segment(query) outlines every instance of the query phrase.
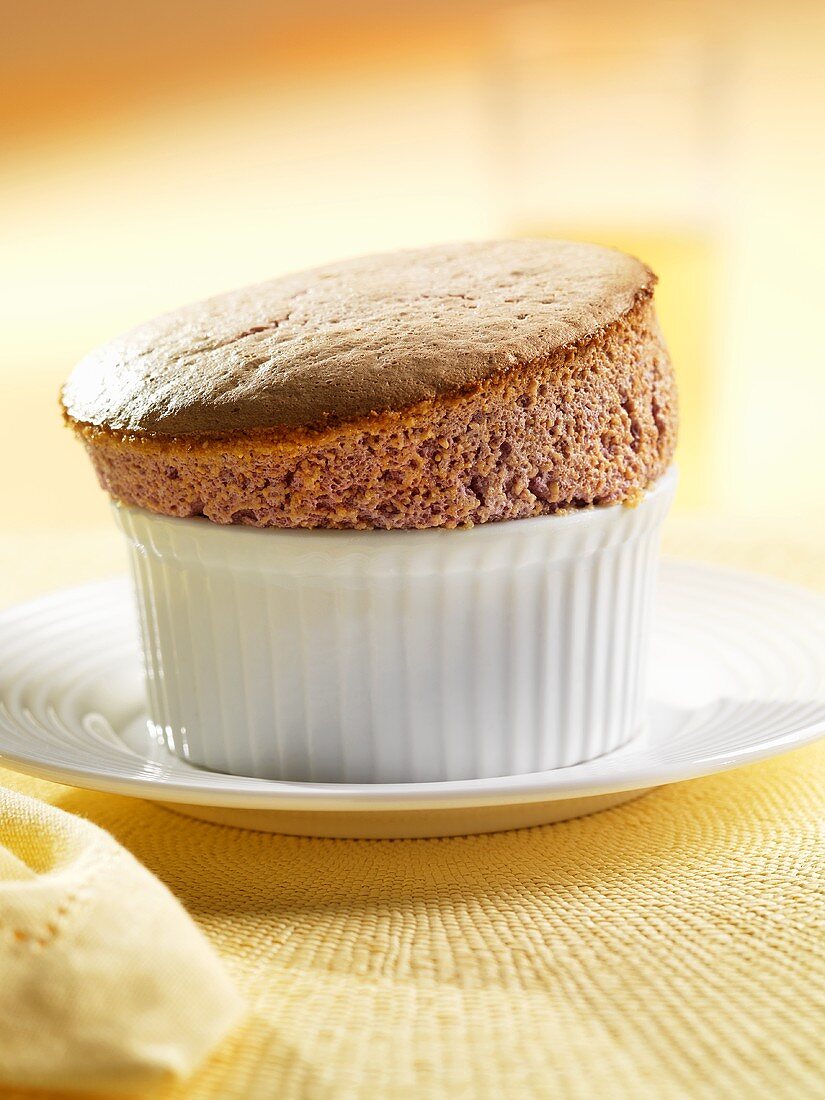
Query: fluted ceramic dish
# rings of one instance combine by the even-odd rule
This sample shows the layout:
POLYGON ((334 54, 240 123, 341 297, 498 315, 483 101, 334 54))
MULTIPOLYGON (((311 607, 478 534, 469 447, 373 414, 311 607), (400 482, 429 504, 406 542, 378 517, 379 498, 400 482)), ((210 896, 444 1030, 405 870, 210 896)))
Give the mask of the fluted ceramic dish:
POLYGON ((415 782, 485 778, 569 766, 619 748, 638 732, 642 724, 651 615, 660 530, 676 486, 671 470, 632 509, 620 505, 454 530, 386 531, 284 530, 218 525, 203 519, 177 519, 119 505, 114 509, 130 546, 145 658, 149 716, 170 749, 184 760, 227 773, 273 779, 340 782, 415 782))
POLYGON ((805 744, 825 732, 825 599, 809 592, 755 576, 695 565, 663 564, 652 634, 649 702, 643 732, 622 748, 586 763, 535 773, 480 780, 398 784, 302 783, 236 777, 192 766, 175 757, 147 720, 132 597, 126 581, 110 581, 60 593, 0 614, 0 759, 5 766, 76 786, 157 800, 205 820, 301 835, 356 837, 434 836, 489 831, 551 822, 616 805, 649 788, 737 767, 805 744))

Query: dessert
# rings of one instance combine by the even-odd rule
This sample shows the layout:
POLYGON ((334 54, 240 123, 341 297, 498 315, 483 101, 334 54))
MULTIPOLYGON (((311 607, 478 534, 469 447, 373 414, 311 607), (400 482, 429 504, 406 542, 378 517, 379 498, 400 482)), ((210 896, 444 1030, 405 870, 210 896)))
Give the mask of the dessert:
POLYGON ((644 264, 619 252, 593 245, 547 240, 514 240, 449 246, 361 258, 260 284, 167 314, 106 345, 80 363, 62 392, 66 419, 83 438, 104 489, 121 502, 178 517, 202 515, 217 523, 310 528, 450 528, 633 500, 660 477, 672 460, 676 437, 676 395, 672 369, 652 306, 655 277, 644 264))

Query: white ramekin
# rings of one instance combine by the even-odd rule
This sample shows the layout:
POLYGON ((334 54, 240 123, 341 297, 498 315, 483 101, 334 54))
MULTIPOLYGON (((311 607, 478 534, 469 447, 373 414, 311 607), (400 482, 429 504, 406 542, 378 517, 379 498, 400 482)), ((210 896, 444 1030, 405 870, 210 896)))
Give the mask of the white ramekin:
POLYGON ((203 519, 174 519, 119 505, 115 512, 130 545, 140 616, 150 719, 174 752, 193 763, 239 775, 309 781, 394 782, 481 778, 561 767, 609 752, 627 742, 640 728, 659 530, 676 488, 672 470, 633 509, 619 506, 479 526, 470 530, 380 531, 279 530, 217 525, 203 519))

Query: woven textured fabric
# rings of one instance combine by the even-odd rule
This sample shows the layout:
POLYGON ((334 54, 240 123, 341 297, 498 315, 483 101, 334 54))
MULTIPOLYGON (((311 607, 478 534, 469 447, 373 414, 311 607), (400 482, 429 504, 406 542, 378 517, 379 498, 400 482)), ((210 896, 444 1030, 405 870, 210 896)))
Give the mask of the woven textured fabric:
MULTIPOLYGON (((619 1098, 825 1098, 825 743, 734 772, 661 789, 623 807, 558 825, 488 836, 422 841, 336 841, 277 837, 198 822, 145 802, 74 790, 0 771, 0 783, 38 796, 104 826, 172 889, 216 946, 251 1007, 248 1018, 191 1080, 151 1097, 292 1100, 476 1097, 619 1098)), ((712 544, 697 529, 683 540, 693 553, 723 559, 726 543, 712 544)), ((825 586, 825 564, 800 551, 799 572, 825 586)), ((727 560, 759 566, 749 549, 734 547, 727 560)), ((797 561, 777 557, 777 570, 793 580, 797 561)))
POLYGON ((825 1031, 825 747, 816 746, 733 774, 660 790, 625 807, 560 825, 476 838, 407 842, 306 840, 257 834, 191 821, 145 803, 65 789, 4 774, 0 778, 103 824, 174 890, 220 950, 253 1009, 245 1028, 190 1082, 167 1095, 202 1097, 404 1097, 823 1096, 822 1036, 825 1031))

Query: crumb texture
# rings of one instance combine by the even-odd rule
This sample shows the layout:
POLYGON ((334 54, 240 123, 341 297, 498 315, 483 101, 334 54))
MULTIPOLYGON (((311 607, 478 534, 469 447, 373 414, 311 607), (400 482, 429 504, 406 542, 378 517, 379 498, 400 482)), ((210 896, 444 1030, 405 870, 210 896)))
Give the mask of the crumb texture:
POLYGON ((411 408, 364 417, 317 431, 296 430, 271 437, 259 433, 215 439, 125 437, 110 431, 80 426, 103 488, 120 501, 174 516, 206 515, 211 521, 276 527, 403 528, 453 527, 553 513, 560 510, 633 501, 668 469, 676 443, 677 407, 672 367, 649 298, 643 298, 625 314, 589 339, 480 381, 472 391, 448 398, 429 397, 411 408))
MULTIPOLYGON (((408 408, 455 394, 537 361, 547 363, 542 382, 549 393, 563 382, 550 376, 551 357, 562 348, 587 341, 626 315, 641 298, 650 295, 655 279, 647 267, 624 253, 594 245, 550 240, 509 240, 456 245, 361 258, 278 279, 198 303, 149 322, 92 353, 74 370, 63 391, 64 408, 73 421, 114 431, 172 437, 326 425, 408 408)), ((435 410, 445 439, 457 429, 459 410, 435 410)), ((406 447, 406 434, 398 435, 395 444, 382 430, 375 457, 386 447, 406 447)), ((485 391, 509 399, 516 391, 505 384, 485 391)), ((351 461, 350 436, 341 436, 342 458, 351 461)), ((464 464, 469 441, 455 452, 455 462, 464 464)), ((370 440, 364 435, 361 461, 368 462, 370 440)), ((426 461, 425 439, 414 446, 426 461)), ((519 373, 515 389, 529 385, 519 373)))

